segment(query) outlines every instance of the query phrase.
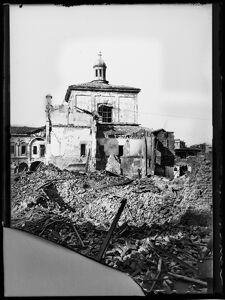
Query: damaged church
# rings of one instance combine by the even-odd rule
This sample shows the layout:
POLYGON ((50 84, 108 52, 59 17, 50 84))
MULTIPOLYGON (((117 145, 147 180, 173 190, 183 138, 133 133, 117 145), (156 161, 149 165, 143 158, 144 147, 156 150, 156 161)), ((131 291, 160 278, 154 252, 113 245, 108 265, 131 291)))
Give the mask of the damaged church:
POLYGON ((145 127, 141 127, 138 123, 138 95, 141 89, 132 87, 120 85, 111 85, 106 79, 106 71, 107 67, 100 52, 99 54, 98 60, 93 67, 94 79, 93 81, 86 83, 72 85, 68 87, 63 104, 58 106, 52 106, 52 95, 46 95, 46 151, 45 158, 47 164, 51 163, 62 169, 90 171, 105 169, 114 173, 130 176, 135 176, 144 177, 155 173, 155 171, 160 170, 160 175, 166 175, 168 168, 173 169, 174 153, 174 133, 163 131, 164 142, 158 140, 156 132, 145 127), (161 147, 157 147, 160 143, 161 147))

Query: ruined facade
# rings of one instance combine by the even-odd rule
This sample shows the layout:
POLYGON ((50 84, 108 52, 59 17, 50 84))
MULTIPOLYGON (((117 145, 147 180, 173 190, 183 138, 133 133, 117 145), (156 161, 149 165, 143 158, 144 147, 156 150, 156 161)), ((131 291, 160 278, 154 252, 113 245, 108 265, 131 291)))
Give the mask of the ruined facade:
POLYGON ((172 132, 167 131, 162 128, 163 129, 154 130, 153 133, 155 137, 155 144, 154 149, 155 147, 155 174, 172 178, 174 175, 174 160, 175 156, 174 137, 174 133, 172 132))
POLYGON ((97 63, 93 66, 94 72, 94 80, 87 83, 73 85, 68 87, 63 105, 57 106, 52 106, 51 99, 51 95, 47 96, 46 115, 46 137, 47 141, 46 162, 54 164, 63 169, 76 170, 84 170, 107 169, 107 164, 109 161, 113 162, 112 156, 115 163, 120 165, 120 174, 135 176, 144 176, 154 173, 154 136, 151 132, 151 130, 140 127, 138 123, 138 94, 141 89, 125 86, 111 85, 106 79, 106 65, 100 54, 97 63))
POLYGON ((139 88, 119 85, 111 85, 106 79, 106 65, 100 54, 97 63, 93 66, 94 72, 94 80, 87 83, 72 85, 68 87, 63 103, 57 106, 53 105, 51 95, 46 95, 46 126, 38 128, 24 127, 11 127, 11 159, 13 171, 33 170, 36 165, 41 162, 48 164, 52 163, 61 169, 87 171, 106 169, 107 171, 131 177, 143 177, 155 174, 173 177, 172 169, 174 162, 174 136, 172 132, 168 132, 163 129, 153 130, 138 125, 138 98, 139 88))
POLYGON ((34 170, 39 163, 41 162, 45 163, 46 142, 45 135, 45 126, 36 128, 34 127, 26 127, 12 126, 10 132, 11 136, 10 141, 11 163, 11 169, 12 173, 16 173, 25 170, 34 170))

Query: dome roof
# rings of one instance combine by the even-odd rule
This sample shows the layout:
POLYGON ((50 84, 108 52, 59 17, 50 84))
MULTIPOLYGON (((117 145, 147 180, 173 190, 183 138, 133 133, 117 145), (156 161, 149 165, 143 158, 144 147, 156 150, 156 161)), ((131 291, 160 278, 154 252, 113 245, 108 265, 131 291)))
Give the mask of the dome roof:
POLYGON ((93 68, 94 67, 99 67, 97 66, 102 67, 106 67, 106 65, 103 59, 102 60, 102 55, 100 51, 98 55, 99 55, 98 61, 94 64, 93 68))

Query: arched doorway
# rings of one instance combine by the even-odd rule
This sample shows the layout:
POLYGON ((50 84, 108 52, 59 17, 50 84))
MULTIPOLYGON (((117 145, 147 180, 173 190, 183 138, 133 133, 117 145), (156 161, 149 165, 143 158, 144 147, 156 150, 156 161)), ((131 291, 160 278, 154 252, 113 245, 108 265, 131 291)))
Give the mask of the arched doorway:
POLYGON ((28 169, 28 165, 25 163, 21 163, 20 165, 19 163, 18 172, 27 171, 28 169))
POLYGON ((32 163, 31 162, 30 171, 36 171, 38 167, 42 164, 44 163, 40 161, 36 161, 32 163))

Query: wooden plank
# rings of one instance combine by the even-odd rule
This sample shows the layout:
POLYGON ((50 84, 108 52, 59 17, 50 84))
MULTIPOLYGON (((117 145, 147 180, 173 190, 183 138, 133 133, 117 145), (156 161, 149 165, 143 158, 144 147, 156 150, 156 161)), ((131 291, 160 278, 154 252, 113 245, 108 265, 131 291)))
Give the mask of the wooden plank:
POLYGON ((99 260, 100 262, 103 257, 107 248, 109 242, 113 232, 120 217, 125 206, 127 201, 126 199, 122 199, 121 204, 115 217, 109 230, 105 239, 103 243, 99 254, 97 258, 98 262, 99 260))

